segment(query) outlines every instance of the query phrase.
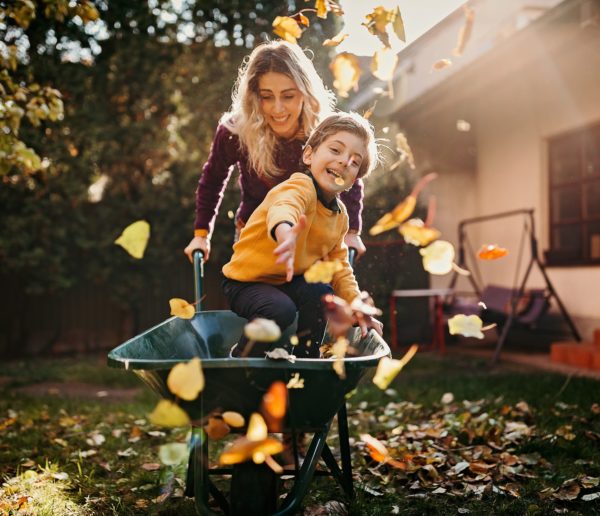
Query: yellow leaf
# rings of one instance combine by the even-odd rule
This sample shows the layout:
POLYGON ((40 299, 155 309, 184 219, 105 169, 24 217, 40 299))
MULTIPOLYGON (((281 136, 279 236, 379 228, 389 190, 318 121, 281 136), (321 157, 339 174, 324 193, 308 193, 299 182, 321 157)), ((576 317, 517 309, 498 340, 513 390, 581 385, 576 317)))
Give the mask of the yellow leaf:
POLYGON ((366 22, 361 25, 366 27, 370 33, 378 37, 383 44, 388 48, 390 47, 389 37, 387 33, 387 25, 395 20, 395 11, 388 10, 381 6, 377 6, 370 14, 366 15, 366 22))
POLYGON ((222 465, 230 465, 245 462, 259 456, 263 458, 282 452, 284 448, 282 443, 273 438, 268 438, 258 441, 252 441, 244 437, 240 437, 229 446, 219 457, 219 463, 222 465))
POLYGON ((236 412, 231 411, 227 411, 222 414, 223 420, 230 426, 236 428, 244 427, 245 421, 244 417, 240 414, 236 412))
POLYGON ((349 35, 348 33, 340 32, 337 35, 330 39, 326 39, 322 44, 324 46, 334 47, 337 46, 343 42, 349 35))
POLYGON ((316 0, 315 5, 316 12, 318 17, 324 19, 328 18, 327 17, 327 13, 329 10, 328 5, 326 0, 316 0))
POLYGON ((383 49, 376 51, 373 56, 371 63, 371 70, 374 76, 383 81, 391 81, 398 62, 398 56, 394 51, 388 48, 383 48, 383 49))
POLYGON ((341 97, 348 97, 348 92, 352 89, 356 90, 358 85, 359 80, 362 73, 358 59, 353 54, 345 53, 339 53, 333 60, 330 65, 330 68, 334 77, 333 85, 341 97))
POLYGON ((261 342, 276 342, 281 336, 281 331, 278 325, 272 320, 261 318, 256 318, 244 326, 244 334, 249 340, 261 342))
POLYGON ((399 360, 393 359, 388 357, 384 357, 379 360, 377 369, 372 382, 384 391, 403 368, 413 357, 416 353, 418 349, 418 345, 412 345, 403 357, 399 360))
POLYGON ((485 335, 481 332, 483 321, 476 315, 468 315, 460 314, 453 317, 448 320, 449 333, 452 335, 461 335, 467 337, 475 337, 479 339, 483 339, 485 335))
POLYGON ((169 302, 171 310, 170 314, 179 317, 183 319, 192 319, 195 314, 195 307, 184 299, 176 298, 171 298, 169 302))
POLYGON ((452 61, 449 59, 443 58, 445 59, 440 59, 435 62, 432 66, 432 70, 441 70, 445 68, 449 67, 452 65, 452 61))
POLYGON ((472 9, 465 4, 463 6, 463 10, 465 17, 465 21, 459 32, 455 49, 453 51, 453 55, 457 56, 461 56, 467 43, 470 38, 475 17, 473 9, 472 9))
POLYGON ((412 195, 409 195, 399 204, 395 207, 393 211, 386 214, 376 222, 376 223, 369 231, 369 235, 376 235, 397 227, 409 217, 413 212, 416 206, 416 197, 412 195))
POLYGON ((151 414, 149 414, 149 420, 155 425, 167 427, 180 427, 190 425, 190 420, 186 412, 173 402, 165 399, 159 401, 157 405, 151 414))
POLYGON ((142 219, 133 223, 124 229, 121 235, 115 240, 115 244, 119 245, 125 249, 132 257, 139 259, 143 257, 150 235, 150 224, 142 219))
POLYGON ((199 393, 203 390, 205 382, 200 359, 196 357, 188 362, 182 362, 175 365, 170 372, 167 379, 167 385, 170 391, 178 397, 184 400, 189 401, 196 399, 199 393))
POLYGON ((295 374, 291 377, 286 386, 289 389, 295 389, 304 388, 304 379, 300 377, 300 373, 293 373, 295 374))
POLYGON ((268 434, 267 426, 263 417, 258 413, 252 413, 249 422, 246 437, 250 441, 259 441, 263 440, 267 438, 268 434))
POLYGON ((343 270, 342 264, 339 260, 327 261, 318 260, 304 272, 304 279, 309 283, 331 283, 336 272, 343 270))
POLYGON ((437 240, 426 247, 419 250, 422 257, 424 269, 432 274, 439 275, 443 275, 448 273, 453 269, 453 265, 455 254, 454 248, 451 243, 444 240, 437 240))
POLYGON ((394 17, 393 16, 392 23, 393 29, 396 35, 401 42, 406 42, 405 30, 403 20, 398 6, 393 13, 394 17))
POLYGON ((285 17, 277 16, 272 24, 274 33, 281 38, 291 43, 297 44, 297 39, 301 37, 302 33, 302 29, 296 20, 290 17, 285 17))
POLYGON ((399 230, 400 233, 406 242, 412 245, 419 246, 426 246, 430 243, 439 238, 441 234, 439 230, 425 226, 422 220, 418 219, 410 219, 410 220, 402 224, 399 230))
POLYGON ((339 377, 342 379, 346 378, 344 360, 349 344, 349 341, 343 337, 338 337, 338 338, 331 348, 332 357, 335 358, 333 368, 339 377))

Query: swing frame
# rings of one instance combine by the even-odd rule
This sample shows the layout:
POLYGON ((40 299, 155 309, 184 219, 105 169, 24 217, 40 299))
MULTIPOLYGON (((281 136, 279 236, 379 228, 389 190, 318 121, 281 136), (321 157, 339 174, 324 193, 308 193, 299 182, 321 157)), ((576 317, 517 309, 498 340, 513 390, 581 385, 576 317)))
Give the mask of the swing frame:
MULTIPOLYGON (((465 245, 468 241, 466 231, 467 226, 489 221, 518 216, 524 217, 525 223, 525 231, 529 236, 530 259, 523 277, 520 281, 517 288, 514 288, 507 317, 497 341, 492 361, 492 365, 497 363, 500 353, 512 326, 518 319, 517 307, 519 299, 523 296, 527 282, 534 265, 537 265, 544 279, 548 293, 547 302, 554 298, 564 319, 567 323, 575 339, 581 341, 581 337, 572 319, 554 287, 548 275, 544 264, 540 258, 538 243, 535 230, 534 208, 525 208, 465 219, 459 222, 458 231, 459 244, 458 249, 458 266, 467 269, 465 245)), ((482 289, 471 273, 468 278, 478 296, 481 297, 482 289)), ((449 288, 454 290, 459 274, 455 271, 450 281, 449 288)), ((519 280, 516 275, 515 284, 519 280)), ((521 257, 519 252, 519 262, 521 257)), ((518 262, 517 275, 519 269, 518 262)))

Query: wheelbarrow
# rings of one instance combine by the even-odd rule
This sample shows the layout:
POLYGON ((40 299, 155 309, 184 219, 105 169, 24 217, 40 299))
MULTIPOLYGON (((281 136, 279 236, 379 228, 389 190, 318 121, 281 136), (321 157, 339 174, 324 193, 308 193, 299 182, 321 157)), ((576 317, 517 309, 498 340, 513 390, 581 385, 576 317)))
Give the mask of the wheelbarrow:
MULTIPOLYGON (((248 462, 228 468, 209 467, 207 438, 202 426, 193 426, 185 495, 195 497, 195 505, 199 514, 216 514, 209 508, 209 494, 226 515, 292 515, 298 510, 314 475, 332 475, 349 498, 354 497, 345 398, 369 369, 377 366, 379 359, 390 354, 389 345, 372 329, 364 338, 358 328, 352 328, 346 336, 357 354, 344 359, 346 378, 340 378, 333 369, 332 359, 298 359, 294 361, 257 358, 229 358, 230 349, 239 339, 247 321, 230 311, 202 311, 203 263, 202 254, 198 251, 194 256, 195 297, 197 302, 195 316, 190 320, 173 317, 122 344, 108 354, 108 366, 130 370, 162 398, 174 399, 165 382, 173 365, 200 357, 206 385, 196 400, 178 402, 194 422, 201 420, 214 411, 236 411, 247 419, 260 405, 264 394, 275 381, 287 382, 298 373, 304 380, 304 388, 288 390, 288 408, 280 431, 292 434, 296 469, 283 472, 296 478, 292 488, 278 506, 278 477, 269 467, 248 462), (340 465, 325 441, 336 413, 339 433, 340 465), (298 432, 314 433, 301 467, 298 460, 295 437, 298 432), (210 475, 231 475, 229 501, 210 479, 210 475), (328 470, 316 469, 320 458, 328 470)), ((288 328, 276 346, 286 347, 296 328, 288 328)))

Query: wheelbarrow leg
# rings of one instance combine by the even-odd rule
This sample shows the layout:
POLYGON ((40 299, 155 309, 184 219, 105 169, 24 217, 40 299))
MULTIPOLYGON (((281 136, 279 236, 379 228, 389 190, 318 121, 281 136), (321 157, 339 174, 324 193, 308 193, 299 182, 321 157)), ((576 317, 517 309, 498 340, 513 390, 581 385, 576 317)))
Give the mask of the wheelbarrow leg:
POLYGON ((272 516, 285 516, 295 514, 307 492, 315 470, 324 448, 331 423, 330 420, 321 431, 315 432, 307 452, 306 457, 297 475, 292 489, 285 498, 284 502, 279 510, 272 516))
POLYGON ((340 452, 341 458, 343 484, 341 485, 349 499, 353 499, 354 495, 353 488, 352 471, 351 456, 349 442, 349 435, 346 405, 345 400, 338 412, 338 428, 340 452))

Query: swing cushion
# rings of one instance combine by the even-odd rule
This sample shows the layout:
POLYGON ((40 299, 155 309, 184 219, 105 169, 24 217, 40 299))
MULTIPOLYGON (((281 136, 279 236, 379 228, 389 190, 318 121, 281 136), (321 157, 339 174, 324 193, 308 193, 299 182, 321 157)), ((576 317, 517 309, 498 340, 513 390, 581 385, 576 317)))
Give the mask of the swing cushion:
MULTIPOLYGON (((516 292, 516 290, 496 285, 487 285, 482 293, 481 300, 486 307, 482 312, 482 318, 487 321, 502 322, 510 314, 512 306, 512 299, 516 292)), ((533 325, 545 312, 549 305, 547 297, 544 289, 534 289, 524 292, 517 303, 516 310, 516 321, 526 325, 533 325)))

